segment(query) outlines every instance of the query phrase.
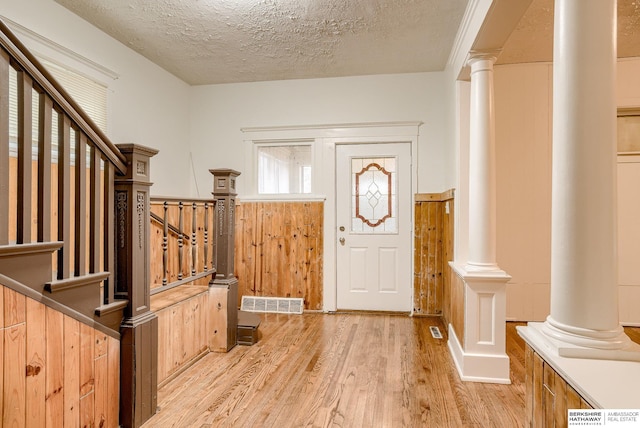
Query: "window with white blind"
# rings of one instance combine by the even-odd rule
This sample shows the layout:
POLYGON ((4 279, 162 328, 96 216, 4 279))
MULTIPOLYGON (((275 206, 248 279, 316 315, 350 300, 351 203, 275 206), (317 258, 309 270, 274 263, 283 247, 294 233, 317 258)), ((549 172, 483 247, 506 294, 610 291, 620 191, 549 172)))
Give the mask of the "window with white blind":
POLYGON ((44 60, 39 60, 54 77, 65 89, 103 132, 106 132, 107 122, 107 87, 104 85, 79 73, 48 61, 44 60))
MULTIPOLYGON (((101 130, 106 131, 107 121, 107 90, 106 86, 69 69, 45 60, 40 61, 54 77, 74 99, 101 130)), ((10 67, 9 116, 10 151, 12 156, 16 156, 17 150, 18 128, 18 104, 17 100, 18 88, 17 83, 18 73, 10 67)), ((37 156, 38 116, 39 112, 39 98, 37 92, 32 91, 32 112, 33 122, 32 129, 34 158, 37 156)), ((57 135, 57 123, 55 111, 52 126, 52 135, 57 135)), ((52 138, 54 162, 56 159, 57 138, 52 138)))

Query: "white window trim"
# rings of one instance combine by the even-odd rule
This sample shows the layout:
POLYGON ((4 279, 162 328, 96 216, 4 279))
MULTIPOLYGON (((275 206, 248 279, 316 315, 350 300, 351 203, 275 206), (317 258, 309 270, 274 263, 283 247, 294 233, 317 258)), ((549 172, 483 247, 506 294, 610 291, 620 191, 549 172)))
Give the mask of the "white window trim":
POLYGON ((264 141, 252 141, 252 155, 254 159, 254 167, 250 170, 254 176, 250 185, 253 186, 254 194, 259 195, 257 196, 276 200, 284 198, 285 199, 301 199, 306 200, 313 195, 313 191, 315 183, 315 178, 313 174, 315 170, 315 157, 314 149, 316 145, 314 139, 303 139, 299 140, 292 140, 277 141, 272 140, 264 141), (311 163, 312 173, 311 186, 312 190, 311 193, 259 193, 259 179, 257 172, 259 169, 259 157, 258 152, 260 147, 280 147, 283 146, 308 146, 311 150, 311 163))
POLYGON ((245 171, 243 172, 245 185, 246 195, 241 196, 243 201, 304 201, 323 200, 325 197, 317 192, 318 184, 320 178, 318 174, 318 160, 321 155, 321 148, 315 138, 275 138, 263 139, 257 138, 244 141, 245 153, 245 171), (307 145, 311 147, 312 189, 311 193, 295 193, 261 194, 258 190, 258 148, 266 146, 284 146, 287 145, 307 145))

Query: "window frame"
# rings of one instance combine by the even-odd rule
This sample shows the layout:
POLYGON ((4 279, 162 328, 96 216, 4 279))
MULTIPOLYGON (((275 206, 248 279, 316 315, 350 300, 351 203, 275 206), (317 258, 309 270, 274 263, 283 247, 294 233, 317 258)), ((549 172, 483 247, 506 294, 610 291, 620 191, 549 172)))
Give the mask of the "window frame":
POLYGON ((317 193, 321 185, 318 181, 320 179, 318 174, 320 157, 319 152, 320 146, 315 138, 297 138, 295 139, 268 139, 245 140, 246 154, 246 164, 245 168, 246 184, 248 188, 244 193, 243 200, 255 200, 259 201, 280 200, 286 201, 297 200, 305 201, 312 200, 325 199, 317 193), (310 193, 259 193, 259 182, 260 178, 259 169, 259 149, 263 147, 278 147, 280 146, 309 146, 311 150, 311 160, 310 164, 311 172, 311 189, 310 193))
MULTIPOLYGON (((313 147, 311 143, 307 142, 296 142, 276 143, 259 143, 255 145, 257 161, 256 178, 257 193, 261 195, 271 196, 274 195, 307 195, 312 193, 313 187, 313 147), (268 148, 277 148, 284 147, 288 148, 293 147, 308 147, 309 151, 310 159, 308 167, 311 168, 311 186, 309 192, 261 192, 261 179, 263 176, 263 171, 261 171, 262 163, 262 156, 271 157, 276 165, 278 163, 282 160, 265 152, 261 152, 261 149, 268 148)), ((294 177, 298 178, 297 188, 303 190, 302 180, 304 180, 302 172, 303 166, 300 167, 300 172, 297 174, 289 169, 289 165, 287 165, 287 174, 288 180, 287 187, 291 187, 291 184, 295 181, 294 177)))

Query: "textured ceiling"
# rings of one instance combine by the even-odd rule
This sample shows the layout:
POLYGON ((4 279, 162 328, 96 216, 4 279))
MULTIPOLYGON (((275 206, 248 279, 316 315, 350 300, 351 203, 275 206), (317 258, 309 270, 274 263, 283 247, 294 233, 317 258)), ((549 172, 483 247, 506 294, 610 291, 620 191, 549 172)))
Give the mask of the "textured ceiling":
POLYGON ((128 0, 55 0, 62 5, 188 83, 203 84, 411 72, 443 70, 468 0, 128 0))
MULTIPOLYGON (((468 0, 123 0, 55 0, 60 4, 190 84, 204 84, 429 71, 443 70, 445 66, 468 0)), ((553 47, 553 0, 534 0, 503 48, 497 64, 552 61, 553 47)), ((640 56, 640 0, 618 0, 618 57, 640 56)))
MULTIPOLYGON (((534 0, 505 45, 497 63, 499 64, 528 62, 553 61, 553 18, 554 0, 534 0)), ((617 49, 618 57, 640 57, 640 0, 618 0, 617 4, 618 12, 618 31, 617 38, 618 44, 617 49)))

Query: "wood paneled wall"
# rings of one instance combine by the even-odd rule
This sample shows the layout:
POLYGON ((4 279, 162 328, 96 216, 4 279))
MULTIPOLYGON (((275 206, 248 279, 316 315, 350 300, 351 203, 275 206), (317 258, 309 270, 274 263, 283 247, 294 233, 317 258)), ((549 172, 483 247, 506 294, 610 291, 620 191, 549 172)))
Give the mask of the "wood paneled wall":
POLYGON ((227 290, 220 287, 210 287, 206 285, 183 285, 151 297, 151 308, 158 318, 158 383, 161 385, 176 376, 200 358, 210 352, 227 352, 227 290))
POLYGON ((463 279, 459 276, 449 267, 448 268, 451 276, 450 287, 450 300, 445 307, 446 308, 445 323, 450 323, 453 327, 456 336, 461 344, 465 343, 464 338, 465 330, 464 332, 465 311, 464 313, 465 306, 464 302, 465 296, 465 284, 463 279))
POLYGON ((454 205, 454 192, 452 190, 437 194, 415 194, 415 201, 414 268, 414 291, 413 314, 418 315, 443 315, 447 320, 449 316, 451 276, 448 262, 453 259, 454 205))
POLYGON ((322 271, 324 202, 242 202, 236 206, 235 274, 239 281, 238 292, 239 304, 242 295, 276 297, 293 297, 304 298, 305 310, 322 310, 323 306, 322 271))
POLYGON ((158 317, 158 383, 160 384, 181 370, 183 366, 208 351, 207 324, 206 319, 209 312, 208 301, 208 286, 182 286, 181 287, 152 297, 152 309, 158 317))
POLYGON ((527 344, 525 352, 526 377, 525 382, 525 427, 554 427, 561 428, 567 426, 568 409, 588 409, 592 407, 550 366, 527 344))
POLYGON ((120 341, 0 284, 0 327, 3 335, 0 341, 0 388, 0 425, 8 427, 80 426, 118 427, 119 393, 120 341))

